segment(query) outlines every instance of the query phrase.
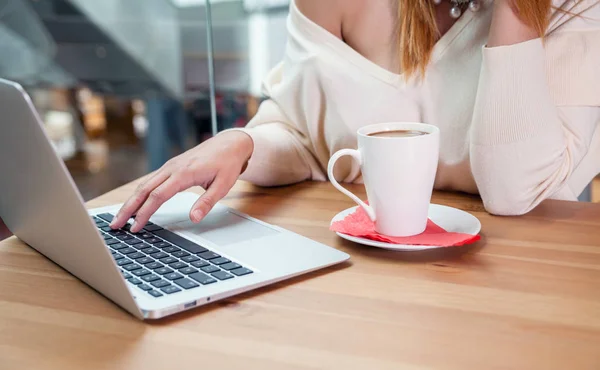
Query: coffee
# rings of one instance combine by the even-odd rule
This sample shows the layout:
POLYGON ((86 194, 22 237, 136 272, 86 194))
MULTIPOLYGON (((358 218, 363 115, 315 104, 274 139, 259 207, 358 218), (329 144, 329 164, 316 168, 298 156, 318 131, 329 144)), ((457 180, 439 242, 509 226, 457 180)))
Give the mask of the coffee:
POLYGON ((386 137, 390 138, 395 137, 413 137, 427 135, 428 133, 423 131, 413 130, 391 130, 387 131, 382 131, 369 134, 368 135, 368 136, 373 137, 386 137))

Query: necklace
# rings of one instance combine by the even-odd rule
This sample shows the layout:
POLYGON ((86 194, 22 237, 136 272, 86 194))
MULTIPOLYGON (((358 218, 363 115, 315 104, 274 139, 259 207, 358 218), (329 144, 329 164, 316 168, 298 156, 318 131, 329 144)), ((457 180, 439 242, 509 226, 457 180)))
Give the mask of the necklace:
MULTIPOLYGON (((453 5, 450 11, 450 16, 455 19, 458 19, 466 8, 474 12, 480 11, 481 5, 480 0, 449 0, 453 5)), ((437 5, 441 4, 442 0, 433 0, 434 4, 437 5)))

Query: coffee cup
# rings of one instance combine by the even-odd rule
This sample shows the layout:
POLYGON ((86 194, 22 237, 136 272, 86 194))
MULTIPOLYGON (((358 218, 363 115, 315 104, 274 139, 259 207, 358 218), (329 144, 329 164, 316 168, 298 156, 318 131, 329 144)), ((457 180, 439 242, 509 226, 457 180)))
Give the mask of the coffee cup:
POLYGON ((331 157, 328 166, 328 175, 331 182, 337 189, 349 197, 365 210, 368 216, 375 224, 376 231, 384 235, 397 237, 414 236, 426 230, 429 208, 438 164, 439 148, 439 129, 435 126, 423 123, 401 122, 375 124, 363 127, 357 131, 358 150, 344 149, 337 152, 331 157), (360 165, 368 200, 368 204, 339 184, 333 176, 334 165, 342 156, 350 156, 360 165))

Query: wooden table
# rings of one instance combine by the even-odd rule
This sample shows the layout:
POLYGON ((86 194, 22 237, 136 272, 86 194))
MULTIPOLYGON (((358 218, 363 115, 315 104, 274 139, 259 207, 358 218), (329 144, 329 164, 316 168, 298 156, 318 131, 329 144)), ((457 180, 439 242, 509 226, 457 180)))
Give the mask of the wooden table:
MULTIPOLYGON (((434 201, 473 212, 483 223, 482 241, 472 246, 423 252, 400 253, 359 246, 339 239, 327 229, 331 217, 352 203, 329 184, 308 183, 288 188, 261 189, 239 182, 227 198, 226 204, 352 254, 352 262, 157 322, 141 323, 13 237, 0 243, 0 369, 353 369, 490 369, 600 369, 600 205, 548 201, 524 218, 498 218, 485 213, 479 199, 457 194, 435 193, 434 201)), ((90 202, 88 206, 101 206, 123 201, 134 188, 131 184, 90 202)), ((352 189, 364 195, 361 186, 352 189)))

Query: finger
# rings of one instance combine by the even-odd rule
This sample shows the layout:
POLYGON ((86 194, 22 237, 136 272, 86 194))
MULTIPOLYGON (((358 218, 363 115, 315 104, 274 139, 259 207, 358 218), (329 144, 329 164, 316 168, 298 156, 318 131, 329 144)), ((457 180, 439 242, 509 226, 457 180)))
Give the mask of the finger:
POLYGON ((143 183, 136 189, 134 193, 121 208, 113 219, 110 225, 111 228, 116 229, 123 227, 132 216, 141 206, 146 200, 151 192, 169 178, 170 174, 166 171, 160 171, 143 183))
POLYGON ((217 176, 211 184, 201 196, 193 205, 190 212, 190 219, 195 223, 200 222, 210 211, 216 204, 220 200, 225 197, 235 182, 235 177, 231 178, 224 176, 217 176))
POLYGON ((130 231, 135 233, 141 230, 149 220, 152 215, 168 200, 178 193, 182 188, 182 183, 177 176, 172 176, 156 188, 150 192, 146 200, 137 212, 134 222, 130 231))

